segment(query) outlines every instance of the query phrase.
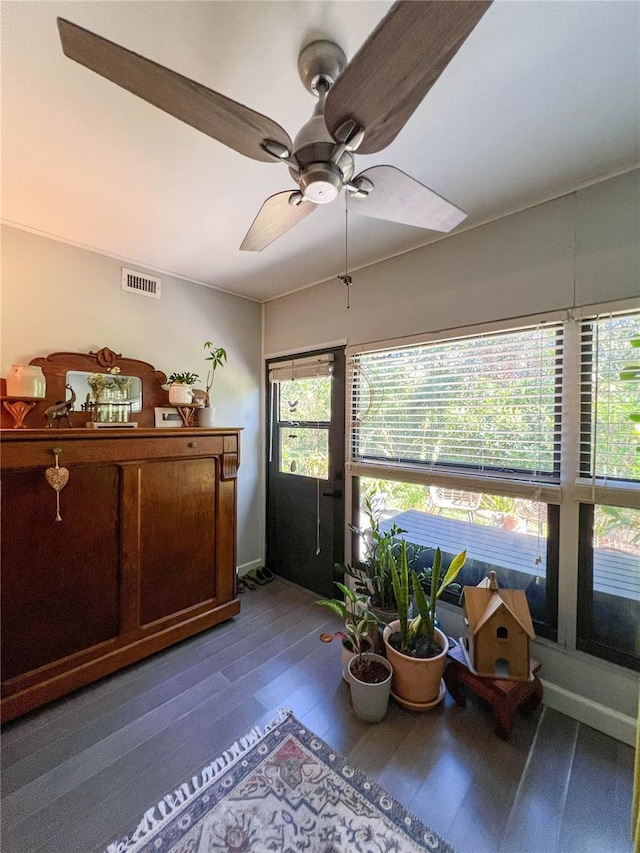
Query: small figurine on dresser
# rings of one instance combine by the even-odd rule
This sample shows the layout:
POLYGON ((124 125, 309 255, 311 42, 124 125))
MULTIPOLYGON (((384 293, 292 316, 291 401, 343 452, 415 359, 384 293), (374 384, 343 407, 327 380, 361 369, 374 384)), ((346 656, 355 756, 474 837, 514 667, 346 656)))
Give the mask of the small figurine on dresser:
POLYGON ((68 426, 72 428, 72 424, 69 414, 73 410, 76 399, 76 395, 74 389, 68 384, 64 386, 71 391, 71 399, 63 401, 58 401, 54 404, 48 407, 44 412, 44 417, 47 421, 46 427, 51 429, 56 421, 60 422, 63 418, 66 419, 68 426))

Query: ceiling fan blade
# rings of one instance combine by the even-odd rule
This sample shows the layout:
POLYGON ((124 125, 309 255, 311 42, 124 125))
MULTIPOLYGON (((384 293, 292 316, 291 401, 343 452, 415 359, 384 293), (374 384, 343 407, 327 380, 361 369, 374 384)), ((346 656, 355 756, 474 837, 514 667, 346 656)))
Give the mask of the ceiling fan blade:
POLYGON ((372 183, 373 187, 366 197, 360 198, 353 196, 349 198, 349 205, 354 212, 362 215, 436 231, 447 233, 467 218, 467 214, 440 196, 400 170, 391 166, 382 165, 371 167, 354 178, 352 183, 358 184, 359 179, 364 178, 372 183))
POLYGON ((389 145, 400 131, 491 4, 491 0, 402 0, 395 4, 362 46, 330 89, 326 99, 325 120, 330 133, 336 138, 337 131, 346 120, 353 119, 365 132, 357 153, 371 154, 389 145))
POLYGON ((262 148, 263 140, 269 140, 284 146, 291 152, 293 146, 288 134, 274 121, 200 84, 62 18, 58 18, 58 25, 63 51, 66 56, 136 95, 151 104, 244 155, 253 159, 266 162, 277 162, 276 158, 262 148))
POLYGON ((240 247, 241 251, 261 251, 292 228, 308 215, 316 210, 316 205, 307 201, 302 201, 297 205, 289 203, 290 197, 295 194, 300 195, 298 190, 288 190, 273 195, 266 200, 255 218, 240 247))

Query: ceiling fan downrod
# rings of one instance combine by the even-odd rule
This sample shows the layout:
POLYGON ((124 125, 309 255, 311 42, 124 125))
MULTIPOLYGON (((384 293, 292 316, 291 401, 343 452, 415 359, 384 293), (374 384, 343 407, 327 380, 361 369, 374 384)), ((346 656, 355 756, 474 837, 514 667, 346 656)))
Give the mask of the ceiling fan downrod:
POLYGON ((312 116, 304 125, 294 139, 292 159, 296 162, 290 164, 290 174, 297 182, 304 197, 315 204, 325 204, 333 201, 348 181, 353 177, 355 165, 352 153, 363 138, 363 131, 352 118, 342 123, 337 136, 332 136, 327 129, 324 113, 327 94, 346 65, 346 57, 341 48, 333 42, 326 40, 316 40, 303 48, 298 58, 298 68, 301 80, 307 89, 319 99, 312 116))

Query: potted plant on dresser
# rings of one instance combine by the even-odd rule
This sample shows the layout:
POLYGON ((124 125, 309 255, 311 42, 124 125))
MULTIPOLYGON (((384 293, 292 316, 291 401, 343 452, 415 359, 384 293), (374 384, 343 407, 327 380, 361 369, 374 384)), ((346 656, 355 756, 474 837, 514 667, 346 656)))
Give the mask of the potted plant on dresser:
POLYGON ((174 372, 168 377, 169 387, 169 400, 170 404, 175 406, 188 405, 192 404, 192 387, 195 382, 199 381, 199 375, 194 373, 184 372, 180 373, 174 372))
POLYGON ((435 706, 442 700, 445 690, 443 676, 448 648, 446 635, 436 627, 436 603, 448 585, 454 581, 466 561, 466 551, 457 554, 452 560, 446 572, 442 578, 442 556, 439 547, 436 552, 431 574, 431 590, 428 596, 424 593, 417 572, 409 570, 406 544, 403 540, 400 551, 399 565, 392 564, 391 571, 398 609, 399 618, 385 627, 383 637, 387 655, 393 666, 392 695, 404 707, 414 710, 426 710, 435 706), (415 618, 409 619, 409 605, 412 591, 419 612, 415 618))
POLYGON ((392 667, 387 659, 371 651, 373 645, 369 635, 372 629, 378 630, 375 616, 368 609, 365 595, 355 592, 340 582, 334 582, 344 596, 344 601, 336 599, 324 599, 316 602, 330 609, 344 621, 344 630, 332 634, 324 633, 319 636, 322 642, 330 642, 334 639, 341 639, 343 646, 343 677, 350 685, 352 704, 354 712, 364 722, 380 722, 386 715, 391 686, 392 667))
POLYGON ((221 347, 215 347, 211 341, 208 341, 203 345, 206 353, 205 359, 209 364, 205 386, 205 406, 197 411, 198 422, 199 426, 208 427, 214 427, 216 408, 211 406, 211 402, 210 393, 214 378, 216 369, 223 366, 227 360, 227 353, 225 349, 221 347))

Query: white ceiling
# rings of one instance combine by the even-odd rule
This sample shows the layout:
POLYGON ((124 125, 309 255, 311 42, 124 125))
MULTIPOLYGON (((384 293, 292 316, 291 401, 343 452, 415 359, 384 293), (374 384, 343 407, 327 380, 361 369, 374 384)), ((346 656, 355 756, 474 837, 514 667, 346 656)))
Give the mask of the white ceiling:
MULTIPOLYGON (((55 20, 58 14, 210 87, 276 120, 292 137, 310 116, 315 103, 297 77, 298 50, 315 37, 332 37, 350 58, 392 4, 388 2, 222 2, 94 0, 90 2, 2 2, 2 217, 5 222, 115 256, 145 270, 160 270, 262 301, 344 272, 344 205, 342 198, 321 208, 261 253, 239 252, 238 247, 266 197, 294 186, 284 165, 251 161, 62 56, 55 20)), ((461 229, 553 197, 596 179, 633 168, 640 159, 640 2, 525 2, 496 0, 399 136, 387 149, 375 155, 356 157, 356 172, 375 164, 391 164, 403 170, 470 213, 461 229)), ((433 232, 352 215, 349 220, 349 260, 351 270, 437 239, 433 232)))

